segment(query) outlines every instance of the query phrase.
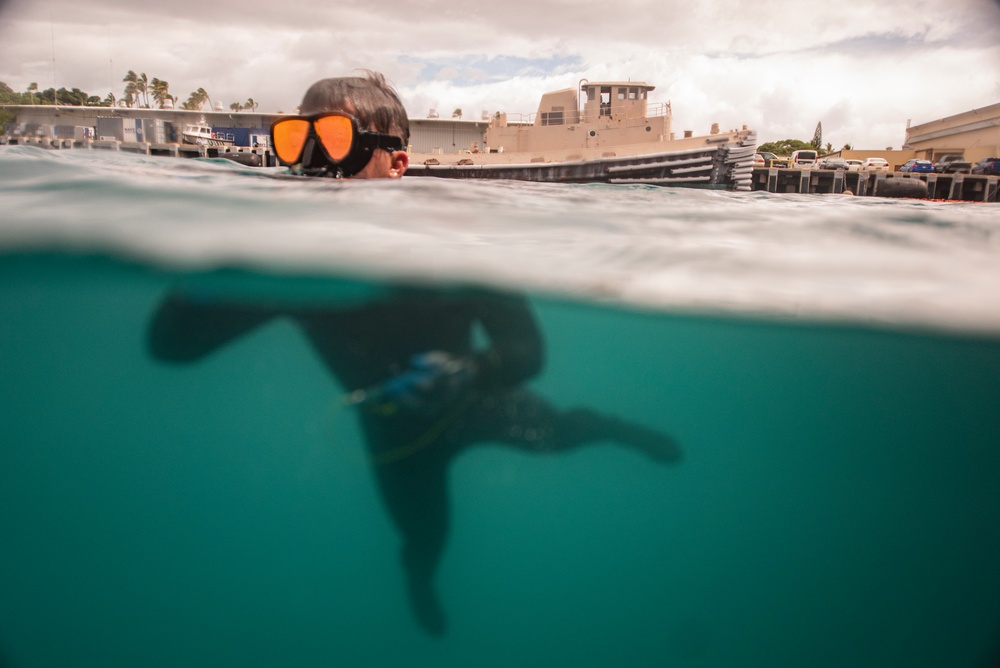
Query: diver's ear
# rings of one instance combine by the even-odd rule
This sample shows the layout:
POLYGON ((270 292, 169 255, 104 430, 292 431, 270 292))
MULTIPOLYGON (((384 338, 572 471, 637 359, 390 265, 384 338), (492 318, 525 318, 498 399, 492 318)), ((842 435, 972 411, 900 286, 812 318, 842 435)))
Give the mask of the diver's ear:
POLYGON ((390 178, 397 178, 402 176, 408 168, 409 158, 407 153, 403 151, 395 151, 391 153, 391 157, 390 178))

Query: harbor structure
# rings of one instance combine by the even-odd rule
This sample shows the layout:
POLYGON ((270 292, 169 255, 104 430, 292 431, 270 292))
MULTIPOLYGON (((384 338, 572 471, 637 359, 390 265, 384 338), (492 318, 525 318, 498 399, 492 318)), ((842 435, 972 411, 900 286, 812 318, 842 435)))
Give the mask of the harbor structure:
POLYGON ((913 197, 951 201, 1000 202, 1000 176, 956 173, 941 174, 937 173, 855 172, 840 170, 808 170, 785 168, 756 168, 753 172, 752 190, 783 194, 838 194, 849 193, 860 196, 913 197))
MULTIPOLYGON (((274 113, 133 108, 36 105, 8 105, 17 112, 17 122, 6 127, 0 142, 43 146, 47 148, 95 148, 184 157, 229 157, 245 164, 272 166, 276 164, 268 145, 267 127, 284 114, 274 113), (232 143, 227 146, 195 146, 181 144, 177 133, 184 125, 202 119, 232 143)), ((886 192, 886 179, 919 179, 927 184, 928 198, 988 202, 998 202, 997 177, 965 174, 861 174, 819 170, 763 169, 753 169, 751 189, 780 193, 834 194, 849 191, 857 195, 877 195, 886 192)), ((847 158, 884 157, 889 163, 891 172, 911 158, 935 160, 946 154, 957 154, 972 162, 1000 154, 1000 103, 905 128, 907 138, 902 150, 846 150, 832 154, 847 158)), ((483 139, 493 117, 475 119, 441 118, 429 113, 427 118, 410 118, 411 140, 407 150, 419 154, 467 156, 478 146, 488 149, 483 139)), ((513 119, 507 123, 512 127, 519 122, 513 119)))
MULTIPOLYGON (((253 130, 266 135, 271 122, 285 114, 244 111, 237 112, 216 110, 196 111, 177 109, 35 105, 5 105, 18 115, 13 127, 4 128, 5 138, 42 139, 56 139, 56 126, 68 127, 97 128, 99 118, 142 118, 159 119, 180 126, 203 117, 211 127, 253 130), (32 126, 35 133, 18 135, 17 127, 32 126)), ((1000 101, 998 103, 915 125, 907 124, 902 150, 863 149, 845 150, 832 154, 847 158, 884 157, 894 167, 912 158, 935 160, 946 154, 958 154, 972 162, 1000 154, 1000 101)), ((468 120, 457 118, 441 118, 432 110, 426 118, 410 118, 411 142, 408 148, 413 153, 459 154, 469 151, 473 143, 482 141, 491 118, 468 120)), ((512 118, 507 124, 513 127, 516 123, 512 118)))
POLYGON ((903 148, 914 152, 916 158, 927 159, 935 162, 944 155, 953 154, 962 155, 964 159, 973 163, 985 158, 1000 156, 1000 102, 950 116, 916 125, 907 124, 905 141, 903 148))
MULTIPOLYGON (((160 142, 138 137, 127 128, 136 128, 129 122, 156 121, 172 125, 177 134, 185 126, 204 120, 217 134, 231 135, 235 147, 267 148, 269 128, 272 123, 286 114, 276 112, 195 111, 176 109, 34 105, 9 105, 17 114, 17 120, 3 129, 7 143, 34 144, 56 148, 67 147, 74 140, 81 142, 85 140, 148 143, 173 143, 169 140, 160 142), (101 128, 112 130, 102 134, 101 128)), ((408 150, 420 153, 460 154, 475 142, 480 141, 490 121, 429 117, 410 119, 411 139, 408 150)), ((179 134, 172 141, 180 144, 179 134)))

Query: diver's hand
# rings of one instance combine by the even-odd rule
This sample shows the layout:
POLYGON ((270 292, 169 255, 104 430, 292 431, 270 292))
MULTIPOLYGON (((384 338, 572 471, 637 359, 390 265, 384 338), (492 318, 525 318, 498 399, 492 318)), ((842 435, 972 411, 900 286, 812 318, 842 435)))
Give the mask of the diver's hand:
POLYGON ((474 364, 469 360, 456 357, 444 351, 428 351, 411 357, 408 369, 403 373, 390 379, 383 384, 383 393, 386 398, 395 402, 402 408, 417 411, 434 411, 449 405, 460 397, 469 387, 475 375, 474 364))
POLYGON ((444 351, 428 351, 411 356, 408 368, 401 373, 391 377, 374 388, 354 392, 349 395, 348 402, 353 404, 373 402, 384 407, 391 407, 416 412, 431 413, 445 408, 453 403, 468 391, 476 375, 477 366, 473 360, 454 356, 444 351))

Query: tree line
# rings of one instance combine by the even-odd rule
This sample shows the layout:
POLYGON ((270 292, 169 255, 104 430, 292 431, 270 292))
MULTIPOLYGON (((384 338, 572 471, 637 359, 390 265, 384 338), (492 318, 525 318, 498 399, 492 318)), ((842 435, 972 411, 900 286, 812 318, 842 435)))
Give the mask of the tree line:
POLYGON ((4 82, 0 82, 0 104, 48 105, 61 104, 76 106, 111 106, 107 99, 102 100, 99 96, 93 96, 77 88, 67 89, 63 87, 59 89, 49 88, 45 90, 39 90, 37 83, 31 83, 26 91, 22 93, 17 92, 4 82))
MULTIPOLYGON (((764 153, 772 153, 779 156, 788 157, 796 150, 815 150, 820 156, 833 152, 833 144, 828 142, 824 145, 822 141, 822 125, 820 121, 816 127, 812 140, 808 142, 796 139, 787 139, 761 144, 757 147, 757 152, 764 153)), ((852 150, 852 144, 845 144, 839 151, 852 150)))
MULTIPOLYGON (((129 70, 122 80, 125 85, 120 100, 111 92, 104 98, 89 94, 77 88, 69 90, 65 88, 40 90, 37 83, 32 82, 23 93, 15 91, 4 82, 0 82, 0 104, 23 105, 57 105, 111 107, 122 103, 125 107, 150 108, 152 100, 160 109, 174 107, 178 102, 179 98, 170 93, 169 82, 155 77, 150 79, 146 74, 129 70)), ((212 107, 211 97, 204 88, 198 88, 189 95, 186 101, 180 104, 180 108, 187 110, 201 110, 207 102, 212 107)), ((228 107, 234 111, 256 111, 259 105, 253 98, 249 98, 244 102, 233 102, 228 107)))
MULTIPOLYGON (((818 147, 812 143, 796 139, 785 139, 776 141, 768 142, 758 145, 757 152, 769 152, 779 156, 786 157, 790 156, 795 150, 816 150, 819 155, 824 155, 834 152, 833 144, 829 143, 818 147)), ((851 144, 845 144, 839 151, 850 150, 853 148, 851 144)))

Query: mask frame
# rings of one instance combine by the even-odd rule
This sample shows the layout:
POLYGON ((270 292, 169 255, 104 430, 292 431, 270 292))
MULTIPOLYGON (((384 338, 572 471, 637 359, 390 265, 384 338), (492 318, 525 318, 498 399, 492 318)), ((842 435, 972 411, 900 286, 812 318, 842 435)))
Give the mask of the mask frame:
POLYGON ((271 145, 279 162, 297 174, 311 176, 327 176, 335 178, 348 178, 355 175, 365 168, 370 161, 375 149, 380 148, 391 152, 403 150, 403 140, 397 136, 361 129, 360 122, 354 116, 341 112, 323 112, 311 115, 282 117, 271 124, 270 133, 271 145))

